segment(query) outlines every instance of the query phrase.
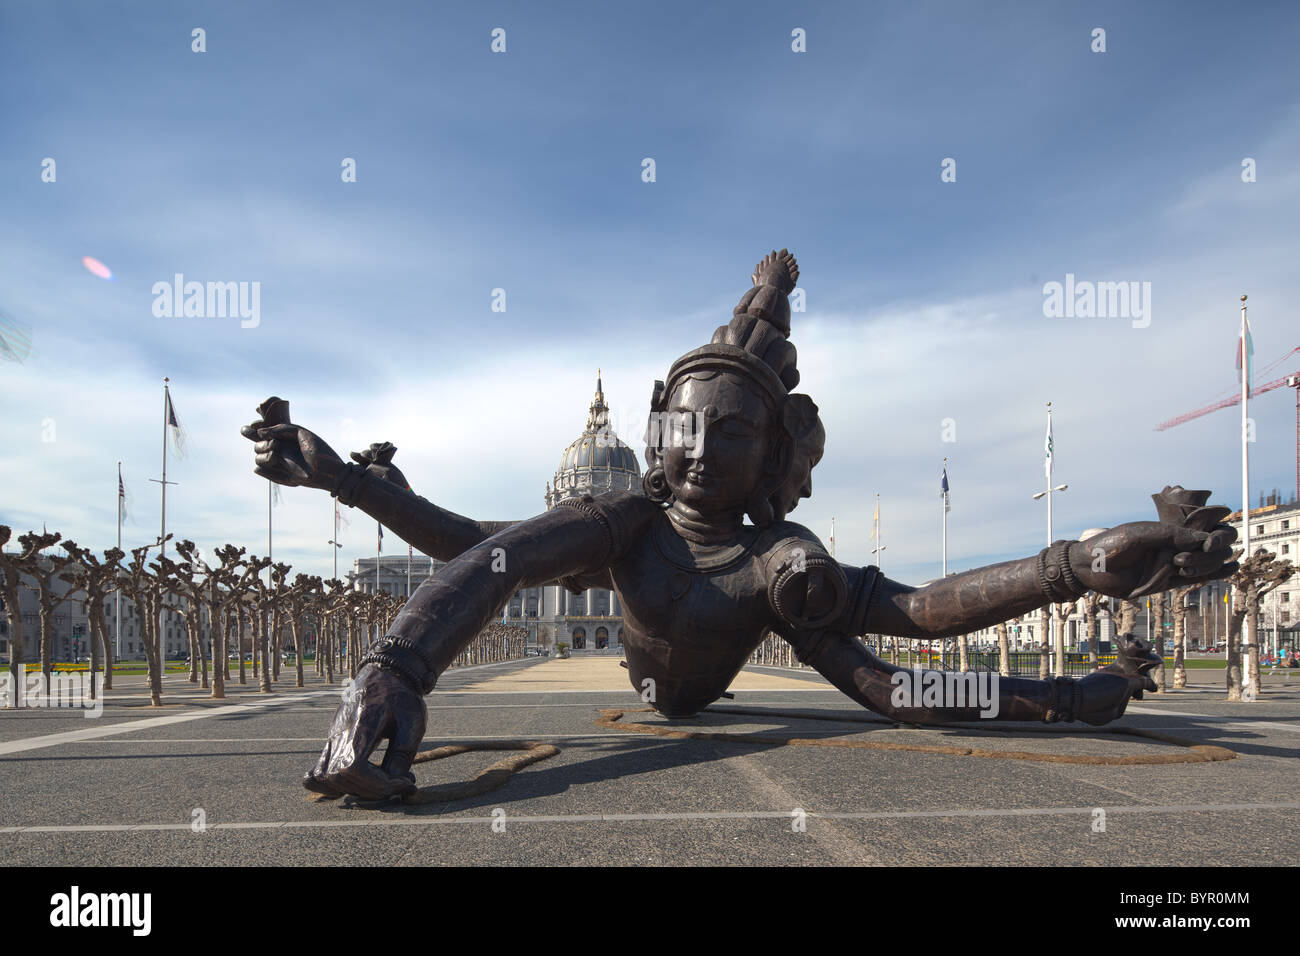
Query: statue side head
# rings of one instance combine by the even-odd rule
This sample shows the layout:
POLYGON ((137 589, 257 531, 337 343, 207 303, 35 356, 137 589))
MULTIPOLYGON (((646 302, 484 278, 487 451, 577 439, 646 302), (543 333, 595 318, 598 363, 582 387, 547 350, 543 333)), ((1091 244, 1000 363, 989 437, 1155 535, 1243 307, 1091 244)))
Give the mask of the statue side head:
POLYGON ((686 353, 673 364, 665 382, 657 382, 652 396, 643 486, 650 497, 660 501, 677 500, 699 512, 715 514, 744 513, 760 528, 783 518, 801 498, 811 493, 810 472, 822 455, 825 435, 816 406, 808 396, 789 393, 799 382, 795 346, 789 341, 790 309, 788 298, 798 280, 798 264, 787 250, 768 255, 755 267, 753 286, 736 307, 731 321, 715 331, 711 343, 686 353))

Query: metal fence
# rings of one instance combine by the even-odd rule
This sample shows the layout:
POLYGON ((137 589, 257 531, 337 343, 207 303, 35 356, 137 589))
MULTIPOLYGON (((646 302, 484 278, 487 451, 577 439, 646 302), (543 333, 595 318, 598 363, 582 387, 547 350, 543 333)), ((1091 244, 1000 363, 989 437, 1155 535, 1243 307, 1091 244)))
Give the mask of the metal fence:
MULTIPOLYGON (((920 650, 913 646, 909 654, 908 641, 899 641, 898 666, 942 670, 958 670, 960 662, 959 652, 954 646, 942 650, 920 650)), ((749 660, 751 664, 804 669, 808 666, 798 661, 792 646, 770 632, 759 645, 749 660)), ((1040 670, 1040 653, 1020 651, 1009 654, 1010 676, 1038 678, 1040 670)), ((998 672, 999 668, 999 655, 997 651, 983 651, 969 650, 967 656, 969 670, 998 672)), ((1064 672, 1067 676, 1084 677, 1093 670, 1088 653, 1066 652, 1064 672)), ((886 661, 890 661, 890 639, 861 638, 871 652, 886 661)), ((1115 654, 1103 654, 1098 656, 1097 666, 1105 666, 1115 661, 1115 654)), ((1049 657, 1049 673, 1055 672, 1049 657)))

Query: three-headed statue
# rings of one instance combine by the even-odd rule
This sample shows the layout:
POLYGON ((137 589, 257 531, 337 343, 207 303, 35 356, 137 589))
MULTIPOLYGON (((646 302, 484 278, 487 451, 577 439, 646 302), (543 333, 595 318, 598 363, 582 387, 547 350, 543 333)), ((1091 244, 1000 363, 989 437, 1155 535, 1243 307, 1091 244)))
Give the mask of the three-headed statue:
MULTIPOLYGON (((785 250, 764 257, 729 323, 716 329, 711 342, 680 357, 652 390, 643 493, 623 492, 568 498, 539 516, 513 523, 476 521, 443 510, 413 492, 391 462, 392 446, 377 446, 345 463, 317 435, 288 421, 286 402, 271 398, 242 434, 255 442, 256 473, 279 483, 319 488, 373 517, 422 552, 448 563, 418 587, 386 634, 371 646, 334 719, 323 753, 303 783, 317 793, 379 799, 413 791, 411 764, 426 730, 425 696, 464 646, 497 617, 517 589, 558 582, 576 592, 595 587, 615 590, 624 610, 626 666, 633 689, 653 688, 653 707, 671 718, 697 714, 721 696, 769 630, 791 644, 799 658, 864 707, 904 722, 930 724, 978 719, 980 706, 898 706, 894 668, 870 652, 858 635, 936 638, 965 634, 1092 591, 1126 599, 1223 577, 1235 570, 1230 549, 1237 532, 1221 522, 1228 509, 1204 506, 1210 493, 1171 488, 1156 497, 1159 520, 1119 525, 1083 541, 1057 541, 1037 555, 951 575, 917 588, 889 579, 875 566, 853 567, 837 561, 810 530, 785 518, 811 490, 811 472, 822 456, 825 434, 814 401, 799 392, 789 299, 799 276, 795 259, 785 250), (381 765, 368 759, 382 741, 389 742, 381 765)), ((1105 723, 1122 715, 1129 699, 1156 687, 1146 671, 1159 662, 1141 641, 1122 639, 1117 662, 1080 678, 998 680, 996 720, 1105 723)))

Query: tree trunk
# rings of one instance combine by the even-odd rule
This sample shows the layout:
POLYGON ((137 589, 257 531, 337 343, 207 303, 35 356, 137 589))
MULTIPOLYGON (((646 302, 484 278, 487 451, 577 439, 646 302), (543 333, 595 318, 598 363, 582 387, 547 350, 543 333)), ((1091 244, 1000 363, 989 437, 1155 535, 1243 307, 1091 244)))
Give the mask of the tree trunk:
POLYGON ((200 610, 199 619, 199 630, 197 642, 198 646, 198 657, 200 669, 200 688, 209 689, 208 662, 208 647, 212 640, 214 615, 213 611, 209 607, 208 622, 208 644, 205 644, 202 631, 202 614, 200 610))
POLYGON ((999 657, 998 674, 1007 677, 1011 675, 1009 639, 1009 628, 1006 622, 998 623, 996 628, 999 657))
POLYGON ((959 670, 963 672, 970 670, 970 665, 968 649, 968 641, 967 636, 964 634, 958 637, 959 670))
POLYGON ((1251 695, 1243 699, 1255 699, 1261 691, 1259 667, 1259 606, 1258 600, 1250 602, 1247 613, 1249 624, 1250 645, 1243 645, 1244 666, 1248 677, 1251 695))
POLYGON ((18 699, 26 673, 24 653, 24 640, 22 615, 16 587, 5 586, 4 600, 9 627, 10 645, 10 658, 9 669, 10 677, 8 706, 17 707, 18 699))
POLYGON ((39 650, 40 654, 41 671, 45 679, 45 686, 49 686, 50 676, 52 671, 53 631, 52 621, 53 611, 43 600, 39 608, 40 640, 39 650))
POLYGON ((1160 662, 1147 673, 1156 684, 1158 693, 1166 690, 1166 680, 1164 660, 1165 654, 1165 605, 1167 594, 1163 592, 1151 596, 1151 621, 1155 636, 1151 639, 1155 653, 1160 662))
POLYGON ((320 638, 318 635, 316 659, 319 667, 321 659, 324 658, 324 665, 325 676, 327 683, 334 684, 334 679, 333 655, 331 648, 328 653, 321 654, 320 638))
POLYGON ((1085 636, 1089 647, 1089 664, 1090 670, 1096 670, 1098 666, 1098 651, 1099 631, 1098 610, 1096 601, 1085 598, 1084 609, 1085 636))
POLYGON ((190 670, 188 681, 192 684, 197 684, 199 680, 199 645, 201 641, 201 610, 197 609, 188 610, 184 617, 190 651, 190 670))
POLYGON ((1233 609, 1230 616, 1226 667, 1227 701, 1242 701, 1242 675, 1241 642, 1242 627, 1245 617, 1245 600, 1239 588, 1234 594, 1233 609))
POLYGON ((89 640, 90 646, 90 692, 92 700, 98 697, 98 690, 96 686, 95 675, 101 665, 101 645, 103 641, 103 610, 102 605, 95 601, 88 601, 87 613, 90 630, 89 640))
POLYGON ((282 619, 278 604, 271 610, 272 632, 272 653, 271 657, 272 665, 272 682, 278 682, 280 678, 280 667, 282 655, 282 642, 281 637, 282 619))
POLYGON ((146 620, 141 621, 142 631, 145 635, 144 646, 152 706, 162 706, 161 664, 158 643, 160 610, 156 598, 151 595, 144 595, 142 602, 145 607, 145 612, 148 616, 146 620))
POLYGON ((224 608, 214 606, 211 619, 212 651, 212 660, 213 670, 211 699, 225 699, 225 674, 223 664, 226 657, 225 643, 226 627, 228 615, 224 608))
POLYGON ((1173 686, 1176 690, 1185 688, 1187 683, 1185 661, 1186 629, 1186 608, 1182 607, 1182 596, 1176 592, 1174 600, 1178 603, 1172 608, 1173 620, 1174 663, 1173 686))
POLYGON ((267 656, 270 645, 270 634, 269 630, 270 618, 270 612, 266 606, 262 605, 259 610, 259 646, 261 650, 262 664, 260 679, 260 690, 265 693, 270 693, 272 689, 271 680, 271 670, 267 661, 267 656))
POLYGON ((247 632, 246 625, 247 610, 242 604, 237 606, 237 617, 238 627, 237 650, 239 677, 239 682, 242 686, 247 684, 244 647, 245 637, 247 632))
MULTIPOLYGON (((301 688, 305 686, 304 677, 304 664, 303 629, 300 616, 291 609, 289 622, 295 648, 296 672, 296 687, 301 688)), ((317 656, 316 654, 318 667, 321 655, 318 640, 317 656)))

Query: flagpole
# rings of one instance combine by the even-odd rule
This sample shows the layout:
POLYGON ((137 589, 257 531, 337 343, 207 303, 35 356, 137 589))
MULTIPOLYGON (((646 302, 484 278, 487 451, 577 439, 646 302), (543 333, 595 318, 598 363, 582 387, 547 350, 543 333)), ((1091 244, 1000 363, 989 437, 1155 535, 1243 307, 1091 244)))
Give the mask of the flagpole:
MULTIPOLYGON (((1242 491, 1243 497, 1242 520, 1243 562, 1250 559, 1248 423, 1248 408, 1250 369, 1250 358, 1247 348, 1248 344, 1247 297, 1244 293, 1240 298, 1241 303, 1241 319, 1240 346, 1242 396, 1241 401, 1242 425, 1241 432, 1242 458, 1242 491)), ((1250 648, 1253 642, 1250 624, 1250 616, 1248 612, 1243 618, 1242 631, 1243 635, 1242 650, 1242 695, 1244 700, 1255 700, 1255 689, 1251 681, 1249 661, 1250 648)))
POLYGON ((946 568, 947 545, 946 526, 946 520, 948 508, 948 491, 946 487, 946 464, 948 459, 944 457, 944 469, 945 487, 943 493, 941 502, 942 516, 942 552, 941 577, 945 579, 947 575, 946 568))
MULTIPOLYGON (((115 591, 115 648, 114 661, 119 660, 121 653, 120 628, 121 610, 121 590, 119 586, 115 591)), ((121 463, 119 460, 118 464, 119 480, 118 502, 117 547, 121 551, 122 539, 122 524, 124 504, 124 488, 121 470, 121 463)))
MULTIPOLYGON (((169 398, 168 377, 164 377, 164 399, 162 441, 162 472, 160 485, 161 491, 161 527, 159 540, 160 544, 160 557, 165 555, 166 525, 166 493, 167 435, 169 398)), ((163 672, 165 619, 164 603, 160 601, 158 629, 158 650, 160 679, 163 672)))

